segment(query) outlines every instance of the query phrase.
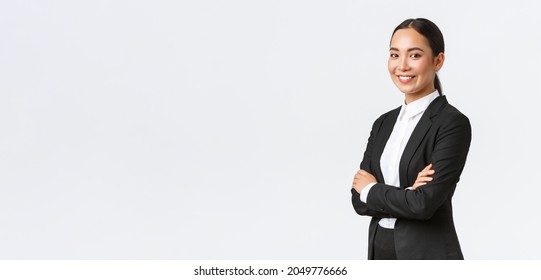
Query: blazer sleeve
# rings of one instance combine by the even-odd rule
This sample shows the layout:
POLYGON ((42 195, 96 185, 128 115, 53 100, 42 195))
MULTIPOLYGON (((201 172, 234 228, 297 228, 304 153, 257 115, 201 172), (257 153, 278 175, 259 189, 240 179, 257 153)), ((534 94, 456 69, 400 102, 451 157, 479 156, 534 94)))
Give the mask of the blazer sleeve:
MULTIPOLYGON (((363 159, 360 165, 360 168, 365 170, 368 172, 373 174, 371 164, 371 159, 373 147, 374 142, 378 131, 381 126, 384 116, 382 116, 375 121, 372 127, 370 134, 364 154, 363 159)), ((352 204, 354 209, 359 215, 370 216, 378 218, 386 218, 391 216, 387 213, 378 211, 368 208, 367 204, 360 200, 360 195, 355 189, 351 188, 352 200, 352 204)))
POLYGON ((455 116, 447 116, 449 120, 439 127, 439 131, 436 137, 431 159, 435 173, 432 181, 421 187, 413 191, 378 183, 371 188, 367 198, 367 207, 375 211, 389 213, 394 217, 421 220, 429 220, 438 209, 453 194, 465 164, 471 141, 471 128, 470 123, 467 117, 459 113, 455 116))

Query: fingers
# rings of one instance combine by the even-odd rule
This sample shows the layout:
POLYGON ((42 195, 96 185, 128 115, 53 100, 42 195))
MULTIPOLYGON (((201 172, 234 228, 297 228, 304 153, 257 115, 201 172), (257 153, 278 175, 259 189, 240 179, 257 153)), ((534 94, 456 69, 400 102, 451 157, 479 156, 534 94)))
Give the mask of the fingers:
POLYGON ((421 172, 431 170, 432 168, 432 163, 431 163, 425 167, 421 172))
POLYGON ((362 178, 368 176, 372 176, 371 174, 364 170, 360 169, 359 172, 358 170, 354 177, 354 182, 361 179, 362 178))
POLYGON ((357 186, 358 182, 360 179, 361 176, 358 171, 354 176, 353 182, 352 183, 352 187, 355 188, 357 186))
POLYGON ((358 175, 363 176, 364 176, 369 174, 371 174, 366 171, 362 169, 359 169, 357 172, 358 175))
POLYGON ((433 180, 433 178, 428 176, 424 176, 422 177, 418 177, 416 181, 417 184, 417 182, 421 183, 425 183, 429 182, 433 180))
POLYGON ((427 184, 427 183, 432 181, 434 179, 431 177, 426 176, 424 177, 418 177, 413 186, 412 187, 413 189, 417 189, 416 188, 427 184))
POLYGON ((364 170, 360 169, 361 170, 358 170, 354 177, 353 184, 354 185, 356 185, 359 180, 364 176, 371 173, 369 173, 364 170))
POLYGON ((419 187, 425 185, 433 180, 432 176, 435 174, 435 170, 432 169, 432 164, 428 164, 421 172, 419 172, 416 180, 414 184, 411 188, 414 190, 419 187))
POLYGON ((413 190, 414 190, 419 187, 427 184, 424 182, 417 182, 410 188, 413 190))
POLYGON ((431 175, 435 174, 435 170, 431 169, 432 168, 432 164, 430 164, 424 168, 420 173, 419 171, 418 178, 420 177, 433 176, 431 175))
POLYGON ((420 173, 419 171, 419 175, 423 174, 423 176, 430 175, 434 174, 435 172, 432 168, 432 163, 431 163, 425 167, 420 173))
POLYGON ((358 191, 360 192, 360 191, 370 183, 375 182, 377 182, 375 177, 370 173, 362 169, 359 169, 356 173, 353 180, 352 187, 358 191))

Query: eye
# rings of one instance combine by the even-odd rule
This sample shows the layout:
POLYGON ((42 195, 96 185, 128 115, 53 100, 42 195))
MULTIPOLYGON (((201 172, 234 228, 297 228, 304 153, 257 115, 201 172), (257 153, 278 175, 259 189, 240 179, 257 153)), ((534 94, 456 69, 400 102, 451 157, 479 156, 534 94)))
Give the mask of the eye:
POLYGON ((391 53, 390 55, 390 59, 391 58, 395 59, 398 58, 398 54, 394 53, 391 53))
POLYGON ((410 57, 414 59, 417 59, 421 57, 421 54, 413 53, 415 54, 411 54, 410 57))

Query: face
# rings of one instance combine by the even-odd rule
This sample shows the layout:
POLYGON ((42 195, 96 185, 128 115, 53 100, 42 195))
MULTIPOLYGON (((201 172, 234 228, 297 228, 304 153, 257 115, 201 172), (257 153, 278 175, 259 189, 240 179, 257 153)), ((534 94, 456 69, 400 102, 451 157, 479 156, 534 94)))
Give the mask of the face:
POLYGON ((399 90, 406 95, 406 103, 408 103, 429 94, 435 90, 434 85, 435 74, 442 67, 444 59, 444 54, 442 53, 435 57, 434 56, 428 42, 424 36, 411 28, 397 30, 391 39, 390 54, 388 64, 388 69, 392 80, 399 90))

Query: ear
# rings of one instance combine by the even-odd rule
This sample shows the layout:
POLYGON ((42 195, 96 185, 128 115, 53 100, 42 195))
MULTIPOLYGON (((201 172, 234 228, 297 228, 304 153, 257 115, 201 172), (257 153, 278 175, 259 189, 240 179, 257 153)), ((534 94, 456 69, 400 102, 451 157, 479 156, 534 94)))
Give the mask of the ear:
POLYGON ((445 57, 444 53, 442 52, 441 52, 435 57, 434 62, 435 71, 438 72, 442 67, 444 63, 445 57))

